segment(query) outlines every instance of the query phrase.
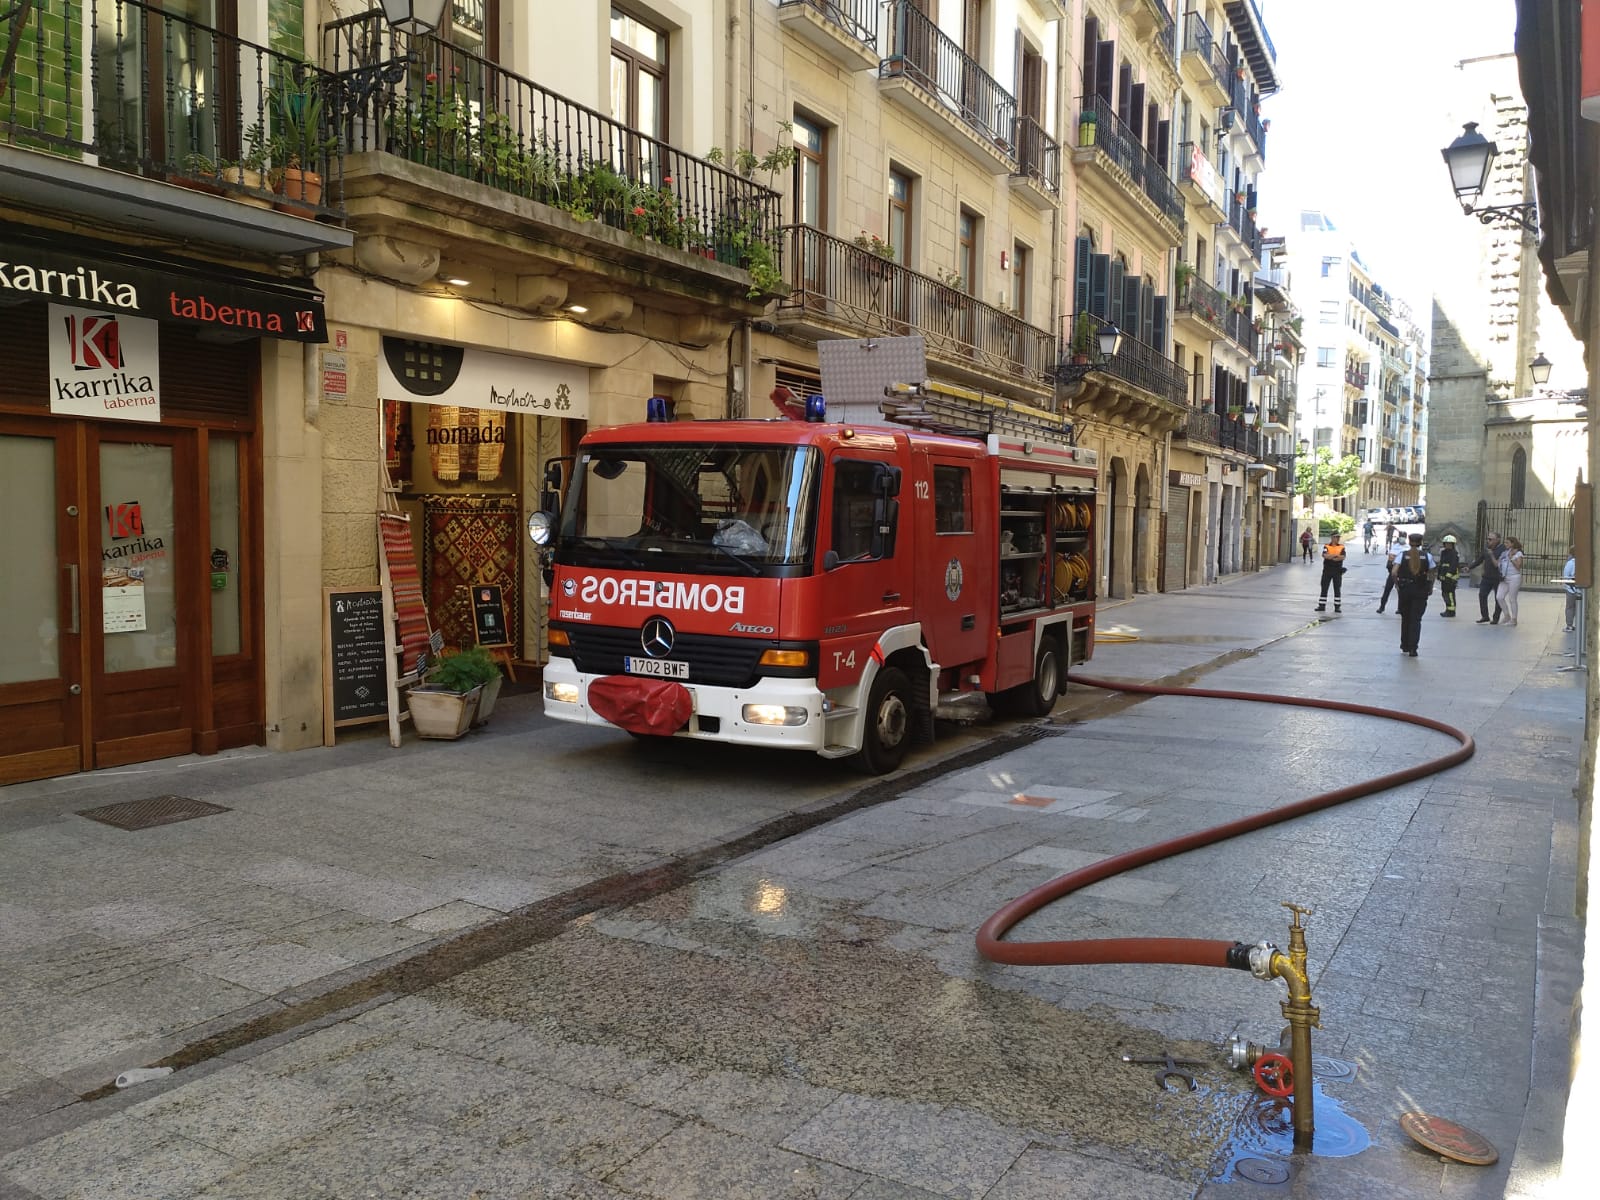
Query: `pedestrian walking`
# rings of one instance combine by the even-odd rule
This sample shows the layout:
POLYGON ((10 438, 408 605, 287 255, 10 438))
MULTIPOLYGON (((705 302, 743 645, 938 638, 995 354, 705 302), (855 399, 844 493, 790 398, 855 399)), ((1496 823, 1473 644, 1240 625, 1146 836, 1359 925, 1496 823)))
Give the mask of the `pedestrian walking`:
POLYGON ((1482 572, 1478 586, 1478 598, 1481 615, 1477 622, 1497 624, 1502 614, 1501 606, 1496 598, 1495 612, 1492 622, 1488 610, 1488 600, 1496 594, 1500 578, 1498 558, 1501 549, 1500 536, 1497 532, 1490 532, 1486 536, 1483 548, 1475 559, 1462 567, 1462 574, 1469 574, 1481 566, 1482 572))
POLYGON ((1400 539, 1399 532, 1395 524, 1392 522, 1387 525, 1385 535, 1385 547, 1395 545, 1400 539))
POLYGON ((1375 538, 1375 525, 1369 517, 1365 522, 1363 528, 1363 537, 1364 553, 1369 553, 1372 551, 1375 538))
POLYGON ((1385 583, 1376 612, 1380 614, 1384 613, 1391 594, 1396 586, 1395 581, 1394 567, 1398 559, 1406 550, 1402 545, 1394 544, 1387 548, 1385 568, 1385 583))
MULTIPOLYGON (((1563 585, 1566 594, 1564 631, 1570 632, 1574 631, 1581 588, 1574 582, 1568 582, 1563 585)), ((1568 557, 1563 567, 1562 578, 1569 581, 1576 579, 1576 546, 1569 546, 1568 557)))
POLYGON ((1313 535, 1309 527, 1303 530, 1299 540, 1302 548, 1302 561, 1308 563, 1312 561, 1312 549, 1314 540, 1313 535))
POLYGON ((1506 537, 1497 565, 1502 579, 1497 586, 1496 598, 1498 607, 1504 610, 1509 625, 1514 626, 1518 625, 1518 595, 1522 579, 1523 547, 1515 537, 1506 537))
POLYGON ((1397 605, 1401 621, 1400 649, 1411 657, 1417 657, 1422 620, 1432 588, 1434 575, 1437 565, 1432 556, 1422 549, 1423 539, 1421 533, 1410 533, 1408 548, 1399 554, 1391 571, 1398 592, 1397 605))
POLYGON ((1336 613, 1342 611, 1342 578, 1346 565, 1346 549, 1338 532, 1333 532, 1322 552, 1323 567, 1322 571, 1319 602, 1316 608, 1317 612, 1325 612, 1330 582, 1334 593, 1334 609, 1336 613))
POLYGON ((1456 536, 1452 534, 1446 534, 1442 539, 1442 548, 1439 555, 1436 575, 1444 607, 1440 614, 1442 618, 1452 618, 1456 616, 1456 590, 1461 570, 1456 536))

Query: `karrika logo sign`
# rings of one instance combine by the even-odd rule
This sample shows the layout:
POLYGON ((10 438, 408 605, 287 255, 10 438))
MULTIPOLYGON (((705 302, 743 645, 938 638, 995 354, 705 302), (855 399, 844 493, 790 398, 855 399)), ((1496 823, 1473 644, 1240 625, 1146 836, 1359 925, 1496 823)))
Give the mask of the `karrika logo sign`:
POLYGON ((160 418, 159 391, 159 326, 155 320, 51 304, 49 326, 50 404, 52 413, 60 415, 159 422, 160 418))
POLYGON ((124 365, 121 350, 118 317, 102 314, 68 316, 67 321, 69 347, 72 365, 76 370, 121 370, 124 365))
POLYGON ((121 540, 132 537, 142 537, 144 532, 140 503, 134 502, 107 504, 106 511, 109 536, 114 540, 121 540))

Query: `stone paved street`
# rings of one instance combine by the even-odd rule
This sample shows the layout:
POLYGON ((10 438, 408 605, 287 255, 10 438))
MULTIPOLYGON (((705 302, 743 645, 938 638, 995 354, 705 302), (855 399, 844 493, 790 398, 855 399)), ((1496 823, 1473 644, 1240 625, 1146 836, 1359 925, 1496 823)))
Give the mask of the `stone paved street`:
POLYGON ((1225 1037, 1276 1042, 1282 991, 1239 972, 1152 966, 1002 968, 976 956, 973 931, 1018 893, 1085 863, 1447 752, 1449 737, 1354 715, 1191 698, 1129 700, 1075 684, 1047 725, 956 730, 890 780, 867 784, 820 760, 658 746, 544 721, 531 697, 511 698, 491 728, 463 743, 403 747, 352 737, 334 751, 192 759, 0 791, 0 1198, 690 1197, 1042 1200, 1047 1197, 1224 1197, 1267 1194, 1229 1168, 1247 1154, 1287 1164, 1294 1196, 1533 1196, 1558 1159, 1568 1033, 1582 932, 1572 917, 1583 674, 1563 672, 1560 597, 1526 593, 1518 629, 1427 617, 1417 660, 1398 654, 1398 618, 1375 613, 1379 567, 1356 557, 1339 618, 1314 618, 1315 568, 1286 565, 1195 592, 1143 597, 1102 610, 1103 643, 1086 674, 1340 698, 1413 710, 1459 726, 1478 739, 1478 757, 1453 771, 1105 881, 1027 920, 1018 937, 1183 936, 1286 943, 1286 900, 1306 905, 1319 1054, 1355 1067, 1318 1083, 1319 1154, 1280 1155, 1282 1114, 1222 1061, 1225 1037), (99 803, 171 792, 227 806, 229 813, 129 834, 74 815, 99 803), (1407 1141, 1396 1119, 1419 1107, 1482 1131, 1502 1156, 1489 1168, 1447 1163, 1407 1141), (1158 1089, 1153 1072, 1120 1054, 1199 1058, 1196 1091, 1158 1089), (168 1062, 175 1074, 120 1091, 108 1086, 119 1070, 168 1062))

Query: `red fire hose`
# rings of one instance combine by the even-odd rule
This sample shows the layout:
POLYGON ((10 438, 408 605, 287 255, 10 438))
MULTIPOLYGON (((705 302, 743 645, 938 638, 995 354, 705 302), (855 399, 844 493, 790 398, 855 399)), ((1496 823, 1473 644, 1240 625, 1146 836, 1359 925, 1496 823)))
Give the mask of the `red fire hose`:
POLYGON ((1476 750, 1472 737, 1455 727, 1421 715, 1334 700, 1224 690, 1157 686, 1073 676, 1071 681, 1093 687, 1134 694, 1217 698, 1339 711, 1405 722, 1449 735, 1461 744, 1449 754, 1296 802, 1114 856, 1052 880, 1009 902, 985 921, 976 936, 978 951, 991 961, 1017 965, 1066 965, 1100 963, 1154 963, 1249 969, 1246 942, 1179 938, 1125 938, 1005 943, 1001 939, 1018 922, 1064 896, 1125 871, 1441 772, 1470 758, 1476 750))

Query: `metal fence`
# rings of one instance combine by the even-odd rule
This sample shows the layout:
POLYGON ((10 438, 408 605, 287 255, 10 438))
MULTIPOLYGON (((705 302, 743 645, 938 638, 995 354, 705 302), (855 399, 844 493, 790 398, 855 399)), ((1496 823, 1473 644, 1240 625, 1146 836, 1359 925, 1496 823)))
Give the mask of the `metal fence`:
POLYGON ((1016 121, 1015 140, 1019 173, 1033 179, 1054 196, 1059 187, 1060 157, 1058 144, 1033 117, 1019 116, 1016 121))
POLYGON ((594 220, 659 243, 743 266, 756 256, 778 256, 779 194, 737 171, 694 156, 435 37, 410 37, 389 28, 380 10, 324 25, 325 56, 340 83, 330 94, 339 140, 352 152, 378 150, 566 210, 579 219, 594 220))
POLYGON ((1016 105, 1013 97, 911 0, 890 0, 886 3, 888 50, 880 65, 880 76, 907 75, 940 99, 1005 153, 1011 154, 1016 105))
POLYGON ((938 280, 909 269, 866 248, 803 224, 785 228, 785 278, 791 290, 781 307, 785 310, 800 310, 853 326, 862 333, 922 334, 931 354, 997 375, 1019 379, 1037 387, 1054 382, 1055 339, 1049 332, 938 280))
POLYGON ((782 8, 800 5, 814 9, 865 45, 876 47, 879 21, 880 0, 778 0, 778 6, 782 8))
POLYGON ((1487 533, 1498 532, 1502 538, 1515 537, 1523 546, 1522 587, 1526 590, 1560 590, 1559 585, 1550 582, 1560 576, 1571 546, 1576 542, 1575 516, 1573 505, 1522 507, 1489 504, 1486 500, 1478 503, 1475 547, 1482 547, 1487 533))
POLYGON ((1080 98, 1081 111, 1080 126, 1087 123, 1087 114, 1093 114, 1093 145, 1101 149, 1127 173, 1164 214, 1175 222, 1182 222, 1184 215, 1184 203, 1175 183, 1166 171, 1103 97, 1096 94, 1080 98))
POLYGON ((141 0, 81 0, 72 4, 13 5, 0 10, 0 142, 72 156, 94 154, 102 166, 230 196, 256 205, 289 204, 306 215, 339 216, 341 211, 322 200, 340 176, 342 159, 322 100, 329 77, 298 60, 141 0))

